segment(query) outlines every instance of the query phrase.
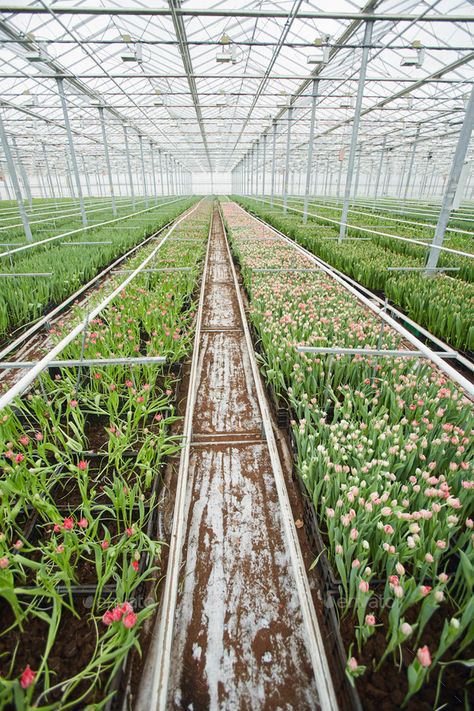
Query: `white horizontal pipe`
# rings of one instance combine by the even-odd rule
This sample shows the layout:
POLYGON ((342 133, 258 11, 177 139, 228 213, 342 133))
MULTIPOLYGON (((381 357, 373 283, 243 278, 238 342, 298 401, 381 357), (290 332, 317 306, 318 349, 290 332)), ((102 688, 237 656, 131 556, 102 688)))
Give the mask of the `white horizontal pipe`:
POLYGON ((110 244, 108 245, 113 244, 113 240, 109 240, 105 241, 88 241, 66 242, 60 242, 61 246, 74 246, 83 245, 110 244))
MULTIPOLYGON (((422 357, 427 358, 428 356, 421 351, 397 350, 372 349, 358 348, 317 347, 301 346, 297 346, 297 351, 301 352, 317 354, 361 355, 368 356, 403 357, 422 357)), ((444 358, 457 358, 457 351, 444 352, 433 352, 436 356, 444 358)))
POLYGON ((49 273, 44 272, 46 273, 0 273, 0 278, 17 277, 50 277, 54 274, 51 272, 47 272, 49 273))
MULTIPOLYGON (((133 357, 94 359, 57 360, 49 362, 48 367, 65 367, 92 366, 127 365, 158 364, 166 363, 166 357, 157 356, 151 357, 133 357)), ((14 361, 6 362, 0 362, 0 369, 24 369, 33 368, 39 361, 14 361)))
MULTIPOLYGON (((422 271, 422 272, 426 271, 426 267, 387 267, 386 270, 389 271, 422 271)), ((437 267, 429 271, 437 271, 441 272, 450 271, 458 271, 461 269, 458 267, 437 267)))

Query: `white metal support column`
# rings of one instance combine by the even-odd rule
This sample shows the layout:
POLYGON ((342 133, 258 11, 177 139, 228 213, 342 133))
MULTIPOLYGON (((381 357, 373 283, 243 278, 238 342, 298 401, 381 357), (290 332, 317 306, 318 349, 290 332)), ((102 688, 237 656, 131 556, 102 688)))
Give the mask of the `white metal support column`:
POLYGON ((252 145, 250 155, 251 156, 250 167, 250 193, 253 197, 255 195, 255 191, 254 187, 255 181, 255 147, 253 143, 252 145))
POLYGON ((288 184, 289 178, 290 153, 291 147, 291 131, 293 111, 293 107, 291 105, 288 109, 288 127, 287 136, 286 153, 285 168, 283 184, 283 210, 286 214, 287 210, 288 184))
POLYGON ((149 207, 148 191, 147 186, 146 174, 144 154, 143 147, 143 136, 139 133, 138 135, 140 152, 140 156, 142 172, 142 177, 144 193, 145 201, 145 208, 149 207))
POLYGON ((64 90, 64 83, 61 77, 56 78, 60 101, 62 106, 63 116, 67 134, 74 177, 76 183, 77 195, 78 195, 83 226, 87 226, 88 224, 79 172, 73 139, 69 118, 67 103, 64 90))
POLYGON ((167 191, 167 195, 171 195, 170 184, 170 173, 169 162, 169 158, 168 154, 165 154, 165 169, 166 173, 167 191))
POLYGON ((89 197, 92 197, 92 193, 89 175, 86 167, 85 158, 83 154, 81 157, 82 166, 86 184, 87 192, 89 197))
POLYGON ((42 142, 42 150, 46 171, 46 176, 50 191, 51 198, 55 197, 54 196, 54 191, 51 172, 48 159, 46 148, 44 142, 42 142))
POLYGON ((260 141, 258 138, 255 143, 255 157, 256 155, 255 162, 255 196, 258 197, 259 193, 259 167, 260 149, 259 151, 260 145, 260 141))
POLYGON ((26 238, 28 242, 33 241, 31 230, 27 214, 25 208, 18 179, 10 147, 8 142, 2 117, 0 114, 0 138, 7 164, 8 171, 15 195, 18 205, 18 207, 26 238))
POLYGON ((29 205, 31 210, 33 206, 32 199, 32 194, 30 185, 27 173, 25 167, 21 158, 15 136, 12 136, 12 144, 14 148, 16 156, 16 162, 19 168, 21 178, 25 191, 29 205))
POLYGON ((154 158, 153 143, 150 141, 149 147, 150 145, 151 166, 153 183, 154 193, 154 203, 156 207, 158 200, 157 191, 156 176, 155 171, 154 158))
POLYGON ((311 111, 310 128, 308 145, 306 173, 303 215, 303 223, 307 223, 309 197, 310 191, 313 154, 313 150, 315 127, 316 106, 319 86, 319 79, 313 79, 312 86, 312 100, 311 111))
POLYGON ((374 198, 376 199, 378 195, 384 160, 386 147, 387 138, 388 137, 384 136, 381 150, 380 159, 378 167, 377 176, 374 193, 374 198))
POLYGON ((267 133, 263 133, 263 152, 262 175, 262 199, 265 199, 265 193, 266 163, 266 149, 267 137, 267 133))
POLYGON ((162 157, 162 153, 161 149, 158 149, 160 177, 161 195, 164 196, 165 194, 164 179, 163 172, 162 157))
POLYGON ((410 185, 413 169, 418 139, 419 137, 421 126, 422 125, 418 124, 414 139, 410 160, 408 171, 407 179, 406 181, 404 193, 403 200, 406 201, 410 185))
POLYGON ((343 206, 340 226, 339 241, 342 241, 346 233, 346 225, 349 207, 357 143, 365 81, 368 61, 369 47, 372 38, 373 20, 366 21, 363 42, 363 46, 356 102, 352 129, 351 142, 349 154, 343 206))
POLYGON ((426 268, 426 274, 433 274, 438 263, 440 252, 439 247, 443 245, 445 232, 453 205, 456 192, 466 156, 474 124, 474 85, 471 92, 455 152, 449 175, 441 209, 427 261, 426 268))
POLYGON ((275 189, 276 167, 276 143, 277 123, 275 120, 273 123, 272 152, 272 157, 271 180, 271 189, 270 204, 273 208, 274 200, 275 189))
POLYGON ((125 146, 126 155, 127 161, 127 165, 129 180, 130 193, 132 200, 132 206, 135 211, 135 195, 132 170, 128 139, 127 127, 124 123, 123 127, 125 146))
POLYGON ((117 210, 115 197, 113 180, 108 146, 106 129, 105 124, 104 109, 101 105, 98 108, 100 120, 105 158, 109 183, 109 188, 111 197, 112 211, 114 217, 117 216, 117 210))

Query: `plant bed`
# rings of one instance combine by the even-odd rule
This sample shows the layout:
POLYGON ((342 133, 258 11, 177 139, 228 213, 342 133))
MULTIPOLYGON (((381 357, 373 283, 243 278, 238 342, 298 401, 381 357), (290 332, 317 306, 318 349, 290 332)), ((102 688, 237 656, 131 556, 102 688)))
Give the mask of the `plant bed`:
MULTIPOLYGON (((417 699, 436 688, 438 674, 460 646, 472 643, 474 565, 472 539, 474 512, 472 498, 472 404, 460 389, 432 364, 408 358, 315 355, 298 351, 298 345, 350 348, 381 348, 397 350, 406 346, 402 338, 386 326, 382 331, 380 321, 341 286, 324 274, 294 273, 294 267, 308 266, 308 258, 297 264, 293 246, 263 245, 253 238, 256 228, 251 218, 226 202, 224 210, 229 227, 245 238, 232 240, 245 274, 245 267, 289 266, 275 279, 264 270, 252 278, 250 314, 261 339, 261 364, 267 380, 284 393, 292 409, 292 443, 298 487, 304 483, 305 524, 322 559, 329 600, 341 600, 352 632, 345 638, 347 661, 346 672, 362 691, 368 673, 388 649, 384 666, 391 665, 391 684, 401 686, 409 693, 408 706, 415 709, 417 699), (410 661, 399 670, 390 645, 395 644, 410 661), (377 596, 383 600, 378 611, 393 610, 389 616, 370 612, 369 604, 377 596), (376 631, 380 640, 380 646, 365 653, 376 631), (356 657, 350 644, 358 643, 356 657)), ((399 708, 401 704, 384 697, 384 708, 399 708)))
MULTIPOLYGON (((18 640, 18 659, 0 658, 0 708, 31 708, 48 703, 48 711, 70 708, 109 708, 109 687, 104 691, 102 679, 110 680, 124 666, 129 650, 139 644, 138 633, 142 622, 152 611, 149 601, 143 606, 143 589, 156 581, 157 564, 161 567, 162 544, 159 539, 161 475, 163 463, 180 449, 178 438, 170 433, 182 362, 187 356, 192 340, 192 309, 182 311, 183 302, 193 289, 205 243, 191 252, 183 244, 162 245, 163 253, 179 255, 179 263, 194 268, 188 279, 168 277, 138 279, 122 292, 100 317, 91 321, 85 341, 84 358, 135 357, 143 345, 143 334, 150 334, 149 355, 165 355, 166 366, 142 365, 129 370, 125 365, 89 369, 77 388, 77 369, 46 373, 15 410, 7 410, 0 425, 0 452, 3 456, 0 484, 0 605, 8 608, 10 617, 3 615, 0 636, 12 656, 18 640), (81 604, 80 614, 100 639, 92 660, 78 654, 79 679, 69 682, 60 678, 63 669, 50 668, 58 677, 53 679, 46 666, 53 647, 81 631, 62 625, 68 614, 74 615, 81 604), (135 609, 128 625, 109 617, 118 605, 135 600, 135 609), (29 514, 35 519, 30 537, 25 538, 22 523, 29 514), (34 630, 37 621, 46 622, 33 641, 28 636, 28 629, 34 630), (46 700, 39 694, 54 683, 55 687, 46 700), (31 662, 26 660, 31 643, 37 651, 31 662), (83 680, 91 686, 87 696, 81 696, 83 680), (58 629, 49 610, 61 619, 58 629), (8 629, 9 618, 17 625, 8 629), (25 685, 19 684, 25 672, 25 685)), ((195 232, 208 236, 209 206, 203 205, 195 232)), ((62 358, 76 360, 82 351, 80 337, 63 351, 62 358)), ((61 339, 74 323, 67 322, 50 334, 53 341, 61 339)), ((74 315, 81 322, 85 317, 78 306, 74 315)), ((190 230, 185 223, 177 230, 190 230)), ((157 266, 164 254, 157 254, 157 266)))

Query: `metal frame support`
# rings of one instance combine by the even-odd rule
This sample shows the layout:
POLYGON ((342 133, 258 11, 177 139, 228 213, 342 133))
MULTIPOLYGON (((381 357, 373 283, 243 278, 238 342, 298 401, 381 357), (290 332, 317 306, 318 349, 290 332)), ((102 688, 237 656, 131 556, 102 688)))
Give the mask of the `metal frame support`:
POLYGON ((443 244, 446 228, 449 220, 457 189, 467 152, 474 124, 474 85, 473 85, 458 140, 449 175, 440 213, 431 246, 426 265, 426 274, 433 274, 437 266, 440 253, 439 247, 443 244))
POLYGON ((125 147, 126 155, 129 180, 130 193, 132 200, 132 206, 135 210, 135 195, 132 170, 128 138, 127 127, 124 123, 123 127, 125 147))
POLYGON ((5 130, 2 116, 0 114, 0 138, 7 164, 9 175, 15 195, 18 205, 18 207, 24 230, 26 239, 29 243, 33 241, 30 225, 24 204, 20 186, 7 136, 5 130))
POLYGON ((155 172, 154 157, 153 144, 151 140, 150 142, 150 146, 151 166, 153 183, 154 193, 154 203, 156 207, 158 201, 157 190, 156 176, 155 172))
POLYGON ((290 148, 291 150, 291 131, 293 112, 293 108, 291 105, 288 109, 288 128, 287 137, 286 154, 285 169, 283 183, 283 210, 286 214, 287 210, 288 184, 289 178, 290 148))
POLYGON ((83 154, 81 157, 82 166, 84 174, 88 196, 92 198, 92 193, 89 175, 86 167, 85 158, 83 154))
POLYGON ((277 123, 275 120, 273 123, 272 150, 272 161, 271 184, 271 189, 270 204, 273 208, 274 200, 275 188, 276 166, 276 143, 277 123))
POLYGON ((22 162, 15 136, 12 136, 12 145, 14 148, 16 156, 16 160, 19 170, 21 178, 30 208, 31 209, 33 208, 31 187, 29 181, 23 162, 22 162))
POLYGON ((164 183, 163 170, 162 157, 162 153, 161 149, 158 149, 159 165, 160 175, 160 179, 161 195, 164 196, 165 194, 164 183))
POLYGON ((250 168, 249 172, 250 182, 250 193, 253 197, 255 194, 254 188, 255 170, 255 154, 254 147, 253 143, 250 152, 250 159, 249 164, 250 162, 249 168, 250 168))
POLYGON ((149 208, 149 202, 147 185, 146 176, 145 164, 143 148, 143 136, 139 133, 138 135, 140 151, 140 156, 142 167, 142 176, 144 192, 145 202, 145 208, 149 208))
POLYGON ((418 124, 415 135, 410 160, 408 171, 403 198, 403 201, 406 201, 408 194, 410 184, 412 175, 415 157, 417 144, 421 128, 421 124, 418 124))
POLYGON ((46 169, 47 182, 49 186, 51 194, 51 198, 55 197, 54 196, 54 191, 52 179, 51 172, 47 155, 46 147, 44 142, 42 142, 42 151, 46 169))
POLYGON ((266 166, 266 149, 267 137, 267 133, 263 133, 263 154, 262 177, 262 199, 266 198, 265 197, 265 188, 266 166))
POLYGON ((98 108, 100 120, 104 150, 105 159, 106 161, 107 171, 109 183, 109 188, 111 197, 112 211, 113 217, 117 216, 117 210, 114 189, 111 165, 110 160, 105 124, 104 109, 101 105, 98 108))
POLYGON ((311 111, 310 128, 308 145, 306 173, 303 214, 303 223, 307 223, 311 178, 313 155, 313 148, 315 128, 316 106, 318 96, 319 84, 319 79, 313 79, 312 86, 312 100, 311 111))
POLYGON ((170 196, 171 195, 170 186, 170 175, 169 160, 169 156, 166 152, 165 157, 165 167, 166 173, 167 191, 167 195, 170 196))
POLYGON ((259 167, 260 149, 259 151, 260 145, 260 139, 257 139, 255 145, 255 196, 258 196, 259 192, 259 167))
POLYGON ((172 194, 174 195, 176 194, 176 190, 175 169, 175 162, 173 156, 170 156, 170 181, 172 194))
POLYGON ((62 106, 63 116, 67 134, 74 177, 76 183, 77 193, 79 199, 81 216, 83 225, 85 228, 88 224, 79 172, 69 118, 67 103, 64 88, 64 83, 62 77, 57 77, 56 79, 60 101, 62 106))
POLYGON ((346 181, 340 227, 339 239, 341 242, 346 233, 346 225, 349 207, 355 159, 362 104, 369 52, 369 46, 372 40, 373 20, 368 20, 365 25, 361 63, 359 74, 359 78, 352 130, 351 143, 349 153, 346 181))
POLYGON ((380 181, 380 177, 382 174, 383 160, 385 153, 385 148, 387 144, 387 136, 383 136, 382 149, 380 153, 380 159, 379 166, 377 172, 377 179, 375 182, 374 197, 376 200, 379 191, 380 181))

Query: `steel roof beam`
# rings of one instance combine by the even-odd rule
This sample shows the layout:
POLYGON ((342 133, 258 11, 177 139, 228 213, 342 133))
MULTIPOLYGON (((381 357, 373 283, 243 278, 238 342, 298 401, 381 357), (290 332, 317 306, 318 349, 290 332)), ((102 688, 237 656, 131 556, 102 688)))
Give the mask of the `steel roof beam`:
MULTIPOLYGON (((153 8, 141 6, 129 7, 119 7, 115 5, 94 6, 90 5, 54 5, 54 13, 60 15, 88 15, 135 16, 168 16, 172 15, 194 17, 230 17, 282 19, 288 19, 288 13, 283 11, 269 11, 237 9, 184 8, 180 7, 175 10, 171 8, 153 8)), ((474 15, 460 14, 427 14, 421 17, 415 14, 403 13, 377 13, 369 11, 355 12, 337 12, 313 10, 306 10, 298 14, 298 19, 325 19, 358 21, 417 22, 474 22, 474 15)), ((48 14, 50 9, 45 6, 37 4, 29 4, 22 0, 16 2, 0 3, 0 12, 22 13, 29 14, 48 14)))
POLYGON ((199 127, 210 171, 212 174, 213 170, 212 163, 207 144, 207 139, 199 99, 189 48, 187 44, 186 33, 183 20, 178 12, 181 8, 181 0, 169 0, 169 4, 171 12, 174 27, 179 44, 180 52, 194 106, 199 127))

